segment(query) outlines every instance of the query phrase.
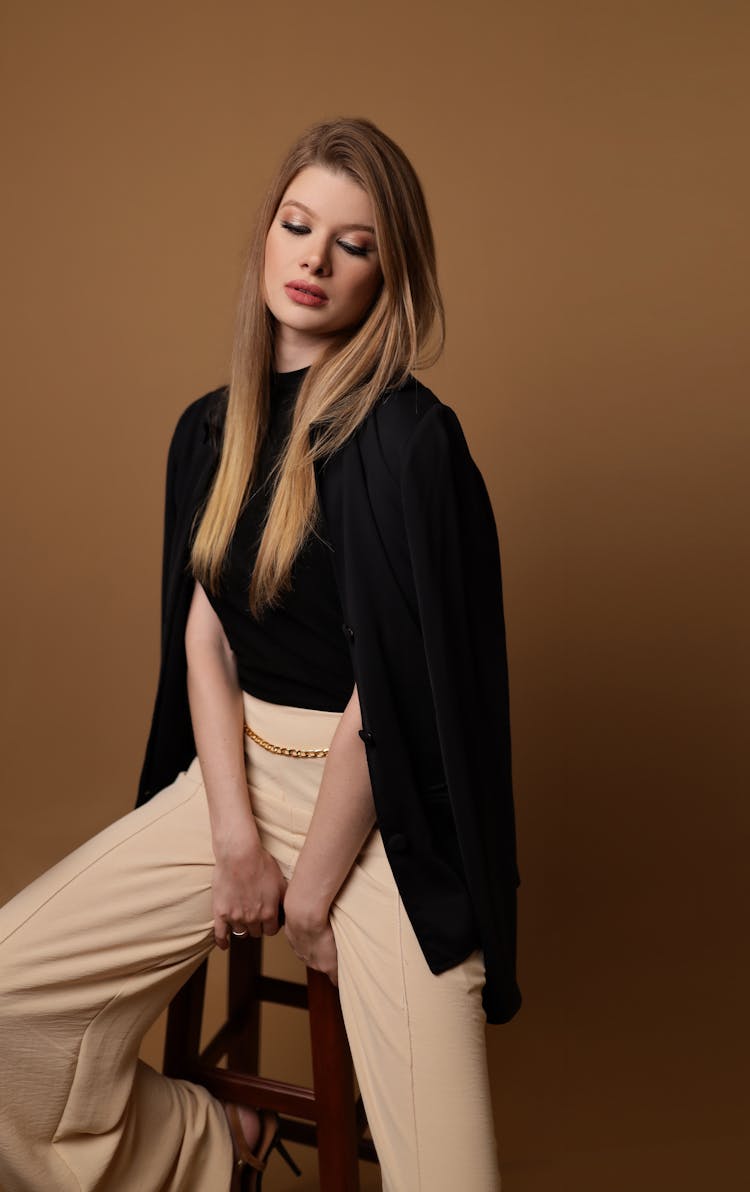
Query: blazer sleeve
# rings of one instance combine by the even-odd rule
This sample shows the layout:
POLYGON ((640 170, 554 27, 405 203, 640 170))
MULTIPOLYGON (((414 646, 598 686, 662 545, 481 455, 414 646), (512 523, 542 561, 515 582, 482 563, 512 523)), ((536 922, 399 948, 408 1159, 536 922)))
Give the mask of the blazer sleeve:
POLYGON ((513 804, 508 675, 499 540, 492 507, 483 476, 472 457, 456 413, 441 401, 429 409, 413 430, 402 456, 401 489, 404 519, 422 632, 448 788, 468 876, 477 903, 485 907, 497 898, 499 886, 519 885, 513 804))
POLYGON ((179 486, 185 471, 185 436, 186 422, 184 412, 174 430, 168 447, 164 493, 162 558, 159 677, 153 707, 149 732, 138 787, 137 805, 143 803, 170 781, 180 769, 185 750, 190 748, 190 726, 185 697, 182 691, 184 685, 182 651, 175 648, 175 636, 179 637, 179 624, 175 635, 175 595, 179 580, 181 518, 179 486))

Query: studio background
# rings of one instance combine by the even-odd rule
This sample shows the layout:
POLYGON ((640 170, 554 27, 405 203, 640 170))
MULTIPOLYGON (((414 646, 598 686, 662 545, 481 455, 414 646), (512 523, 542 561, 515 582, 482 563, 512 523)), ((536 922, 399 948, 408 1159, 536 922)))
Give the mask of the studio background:
MULTIPOLYGON (((739 250, 747 206, 745 95, 747 28, 742 4, 534 0, 456 5, 301 3, 13 3, 2 4, 3 253, 2 899, 133 805, 157 681, 163 488, 167 446, 177 417, 188 402, 225 381, 242 255, 262 191, 288 144, 313 120, 338 115, 368 115, 403 146, 421 175, 434 223, 449 326, 445 357, 422 378, 458 413, 493 500, 504 562, 520 868, 519 1016, 487 1034, 505 1192, 607 1192, 741 1188, 749 1174, 741 1132, 748 1122, 747 773, 747 329, 739 298, 748 272, 739 250)), ((278 1077, 305 1080, 305 1025, 281 1010, 267 1015, 265 1066, 278 1077)), ((311 1152, 293 1148, 306 1164, 305 1182, 272 1163, 268 1189, 314 1189, 311 1152)), ((300 975, 282 934, 267 944, 271 971, 300 975)), ((160 1026, 149 1034, 143 1054, 159 1063, 160 1026)), ((363 1189, 380 1186, 363 1166, 363 1189)), ((214 999, 222 973, 212 965, 214 999)))

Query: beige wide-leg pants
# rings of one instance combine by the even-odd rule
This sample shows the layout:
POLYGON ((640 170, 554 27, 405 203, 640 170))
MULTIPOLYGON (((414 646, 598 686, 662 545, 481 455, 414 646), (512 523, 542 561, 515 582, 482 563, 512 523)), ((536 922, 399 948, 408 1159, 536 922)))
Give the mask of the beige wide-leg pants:
MULTIPOLYGON (((230 1136, 221 1105, 202 1087, 163 1076, 137 1059, 142 1036, 213 946, 211 883, 214 862, 205 789, 197 756, 171 785, 81 846, 0 908, 0 1186, 3 1192, 179 1192, 226 1192, 233 1162, 230 1136)), ((500 1187, 487 1067, 481 992, 485 977, 482 952, 438 976, 430 972, 401 902, 377 827, 372 830, 330 909, 338 953, 339 993, 354 1064, 380 1163, 384 1192, 496 1192, 500 1187)), ((263 843, 290 879, 313 813, 326 758, 292 758, 271 753, 244 735, 249 793, 263 843)), ((306 748, 330 745, 341 714, 273 704, 243 692, 246 722, 270 742, 306 748)))

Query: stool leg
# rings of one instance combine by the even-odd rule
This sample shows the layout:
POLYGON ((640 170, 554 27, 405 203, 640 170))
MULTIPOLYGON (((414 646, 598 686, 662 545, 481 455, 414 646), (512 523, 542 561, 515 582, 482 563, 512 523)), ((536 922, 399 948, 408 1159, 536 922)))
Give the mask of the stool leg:
POLYGON ((318 1113, 317 1133, 318 1143, 319 1185, 328 1192, 359 1192, 358 1145, 352 1062, 337 990, 325 973, 307 968, 314 1089, 318 1113))
POLYGON ((247 939, 233 940, 230 947, 228 985, 228 1020, 239 1024, 237 1035, 233 1034, 232 1041, 228 1050, 229 1067, 251 1074, 257 1074, 259 1069, 260 1023, 260 1000, 258 996, 258 987, 262 964, 262 938, 247 937, 247 939))
POLYGON ((168 1011, 164 1052, 163 1073, 170 1077, 190 1079, 197 1066, 200 1052, 200 1040, 208 962, 205 958, 173 998, 168 1011))

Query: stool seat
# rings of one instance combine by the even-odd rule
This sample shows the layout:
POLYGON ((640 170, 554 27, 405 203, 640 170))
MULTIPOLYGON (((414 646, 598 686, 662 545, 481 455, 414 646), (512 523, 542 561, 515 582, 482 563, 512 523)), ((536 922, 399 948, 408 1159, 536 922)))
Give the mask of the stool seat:
POLYGON ((359 1192, 358 1158, 378 1162, 373 1142, 363 1136, 368 1124, 361 1096, 355 1098, 353 1066, 337 991, 325 973, 306 967, 306 984, 263 975, 262 969, 263 937, 233 937, 229 951, 226 1020, 202 1051, 200 1045, 208 961, 204 960, 171 1001, 168 1012, 163 1070, 166 1075, 201 1084, 220 1100, 277 1111, 281 1116, 281 1139, 318 1148, 319 1186, 329 1192, 359 1192), (260 1010, 264 1002, 296 1007, 308 1011, 313 1071, 313 1088, 259 1076, 260 1010), (228 1067, 217 1066, 225 1058, 228 1067))

